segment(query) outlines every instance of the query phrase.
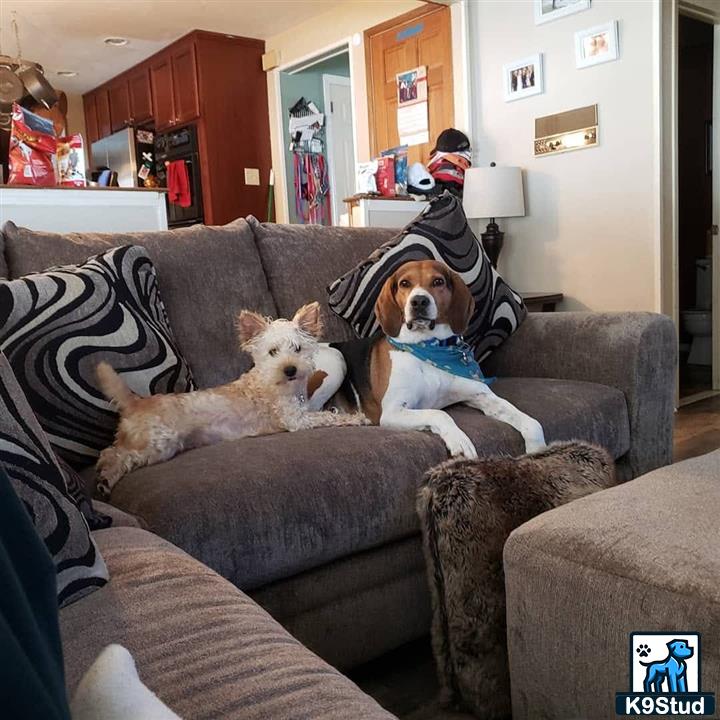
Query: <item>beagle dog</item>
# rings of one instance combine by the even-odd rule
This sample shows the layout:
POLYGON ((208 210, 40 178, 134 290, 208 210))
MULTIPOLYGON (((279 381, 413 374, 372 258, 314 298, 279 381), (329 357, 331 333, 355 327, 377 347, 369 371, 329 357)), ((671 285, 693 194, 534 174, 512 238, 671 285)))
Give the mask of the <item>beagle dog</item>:
POLYGON ((469 348, 461 339, 475 307, 472 295, 459 275, 440 262, 423 260, 405 263, 386 281, 376 303, 375 313, 386 336, 367 340, 355 340, 326 346, 317 359, 316 367, 327 373, 310 401, 319 408, 328 402, 344 409, 361 409, 374 424, 401 430, 429 430, 442 438, 451 456, 477 457, 476 449, 469 438, 443 409, 462 402, 510 425, 524 437, 526 452, 534 452, 545 447, 544 431, 540 423, 493 393, 483 378, 469 348))

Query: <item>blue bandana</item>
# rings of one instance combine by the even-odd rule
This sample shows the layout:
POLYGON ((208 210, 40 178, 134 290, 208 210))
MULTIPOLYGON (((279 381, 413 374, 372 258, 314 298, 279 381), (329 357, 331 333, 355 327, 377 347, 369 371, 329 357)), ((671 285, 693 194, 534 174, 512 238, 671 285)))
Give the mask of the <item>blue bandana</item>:
POLYGON ((459 336, 455 335, 443 340, 435 338, 415 343, 402 343, 388 336, 387 339, 391 346, 397 350, 410 353, 421 360, 453 375, 480 381, 490 385, 496 378, 485 378, 478 363, 475 359, 471 347, 459 336))

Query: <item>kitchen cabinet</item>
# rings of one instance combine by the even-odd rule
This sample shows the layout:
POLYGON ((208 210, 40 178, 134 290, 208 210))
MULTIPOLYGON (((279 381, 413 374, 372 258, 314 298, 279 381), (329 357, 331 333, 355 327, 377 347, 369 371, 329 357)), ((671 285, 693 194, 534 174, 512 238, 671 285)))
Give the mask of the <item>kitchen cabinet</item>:
POLYGON ((196 126, 204 219, 207 224, 222 224, 247 215, 264 218, 266 213, 271 162, 268 114, 267 77, 262 69, 263 41, 220 33, 194 30, 144 61, 130 68, 84 96, 88 146, 127 124, 152 126, 158 132, 172 130, 192 123, 196 126), (244 168, 258 170, 261 183, 248 185, 244 181, 244 168))
POLYGON ((95 96, 98 127, 98 136, 101 138, 111 134, 112 130, 110 107, 109 92, 107 88, 102 88, 96 91, 95 96))
POLYGON ((116 132, 131 124, 131 117, 129 91, 127 78, 123 77, 111 83, 108 88, 108 92, 111 124, 112 132, 116 132))
POLYGON ((86 140, 88 147, 100 138, 98 125, 96 101, 96 97, 94 93, 89 93, 84 98, 84 112, 85 120, 86 140))
POLYGON ((171 52, 173 97, 175 109, 175 115, 173 124, 183 124, 199 116, 199 99, 197 69, 195 47, 193 43, 189 43, 179 47, 171 52))
POLYGON ((149 68, 141 66, 138 70, 132 71, 128 74, 128 81, 130 104, 131 121, 136 125, 146 123, 153 119, 153 107, 150 74, 149 68))
POLYGON ((165 53, 150 64, 150 74, 155 126, 158 130, 169 127, 175 119, 175 109, 172 74, 172 67, 170 53, 165 53))

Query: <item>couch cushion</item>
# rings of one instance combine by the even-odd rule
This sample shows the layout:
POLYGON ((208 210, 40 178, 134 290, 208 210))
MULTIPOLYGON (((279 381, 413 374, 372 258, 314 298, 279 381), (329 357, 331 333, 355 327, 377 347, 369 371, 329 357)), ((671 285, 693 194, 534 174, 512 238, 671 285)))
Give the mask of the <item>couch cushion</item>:
MULTIPOLYGON (((246 439, 185 452, 171 461, 135 471, 121 480, 112 493, 112 503, 143 519, 151 530, 178 545, 244 589, 250 590, 343 557, 412 535, 419 527, 415 512, 415 493, 425 471, 446 458, 446 448, 438 436, 415 431, 400 432, 378 427, 324 429, 246 439)), ((606 444, 615 458, 623 454, 628 448, 627 413, 622 392, 589 383, 507 378, 496 383, 498 394, 515 398, 520 409, 532 410, 547 429, 547 441, 574 438, 606 444)), ((450 410, 482 454, 519 454, 525 450, 520 435, 507 425, 466 407, 450 410)))
POLYGON ((252 216, 247 219, 256 236, 257 244, 270 288, 280 316, 290 318, 297 308, 310 301, 318 301, 324 309, 323 318, 325 325, 324 339, 335 341, 345 340, 354 337, 353 331, 348 324, 328 309, 326 286, 339 275, 358 263, 395 234, 395 230, 378 228, 346 228, 311 225, 289 225, 261 223, 252 216))
POLYGON ((630 632, 700 632, 704 639, 701 686, 707 690, 720 688, 720 664, 716 639, 720 625, 720 555, 718 551, 718 516, 720 512, 720 451, 658 469, 627 483, 577 500, 537 517, 517 529, 506 542, 504 556, 507 597, 507 634, 512 678, 513 718, 581 718, 597 720, 613 717, 613 692, 628 688, 628 640, 630 632))
POLYGON ((70 265, 8 281, 0 281, 0 347, 6 355, 33 409, 56 451, 77 468, 93 464, 101 451, 112 443, 118 420, 117 413, 100 388, 96 373, 98 364, 104 360, 122 374, 129 387, 140 395, 185 392, 195 389, 188 365, 177 347, 160 293, 155 270, 145 248, 125 245, 88 259, 80 266, 70 265))
POLYGON ((5 244, 4 233, 0 230, 0 279, 5 279, 9 277, 9 271, 5 255, 5 244))
POLYGON ((81 262, 91 255, 119 245, 136 244, 146 248, 156 268, 163 297, 179 347, 189 363, 198 387, 210 387, 231 381, 251 366, 250 357, 239 350, 235 330, 235 319, 242 308, 249 308, 267 315, 275 315, 275 306, 268 288, 251 229, 243 218, 224 226, 214 227, 200 225, 162 232, 111 234, 85 233, 56 234, 32 231, 7 222, 4 229, 10 277, 14 278, 55 265, 81 262))
POLYGON ((528 314, 522 299, 503 279, 493 267, 480 242, 471 230, 459 199, 446 190, 443 194, 432 199, 426 208, 398 234, 355 267, 347 267, 343 275, 333 280, 328 289, 328 302, 332 311, 346 320, 360 337, 371 337, 382 332, 375 311, 375 304, 387 280, 406 262, 422 260, 438 260, 459 274, 474 299, 474 309, 464 333, 465 339, 473 348, 477 358, 482 361, 514 332, 528 314))
POLYGON ((212 571, 154 535, 132 527, 97 531, 96 538, 110 568, 113 580, 105 589, 62 611, 60 617, 68 687, 71 695, 79 680, 101 650, 109 643, 120 643, 134 655, 141 681, 175 712, 187 720, 266 720, 368 718, 392 718, 350 681, 297 642, 260 607, 212 571))
POLYGON ((60 605, 71 602, 105 584, 108 578, 107 568, 94 542, 82 513, 69 494, 65 479, 47 438, 28 403, 4 355, 0 351, 0 467, 6 471, 12 487, 27 511, 38 535, 44 543, 55 564, 57 576, 57 598, 60 605))

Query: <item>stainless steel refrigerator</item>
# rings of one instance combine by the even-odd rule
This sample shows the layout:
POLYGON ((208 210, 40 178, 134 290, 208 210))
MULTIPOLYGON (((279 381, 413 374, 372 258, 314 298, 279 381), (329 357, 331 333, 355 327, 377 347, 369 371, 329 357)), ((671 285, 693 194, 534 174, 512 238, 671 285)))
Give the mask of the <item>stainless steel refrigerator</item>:
POLYGON ((91 147, 91 156, 92 170, 96 171, 100 168, 108 168, 117 174, 118 186, 131 188, 136 187, 145 187, 148 180, 152 178, 147 184, 153 186, 156 177, 154 140, 155 136, 153 131, 131 128, 126 128, 93 143, 91 147))

